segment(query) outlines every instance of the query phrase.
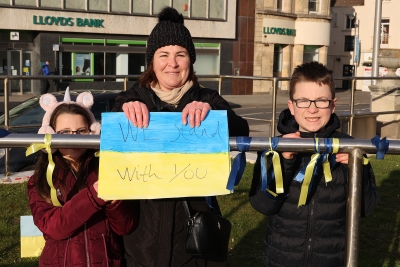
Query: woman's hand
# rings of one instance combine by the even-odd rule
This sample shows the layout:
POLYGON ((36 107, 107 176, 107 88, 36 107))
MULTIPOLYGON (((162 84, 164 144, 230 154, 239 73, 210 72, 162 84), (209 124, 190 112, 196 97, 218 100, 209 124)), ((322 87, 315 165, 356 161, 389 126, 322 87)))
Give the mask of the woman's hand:
POLYGON ((133 101, 135 102, 128 102, 123 104, 122 109, 126 116, 128 120, 130 120, 135 127, 142 128, 147 128, 149 123, 149 112, 147 107, 144 103, 137 101, 133 101))
POLYGON ((189 123, 191 128, 195 127, 193 126, 199 127, 201 123, 205 118, 208 112, 208 111, 212 109, 210 105, 208 103, 202 102, 194 101, 186 105, 182 112, 182 122, 185 126, 187 123, 187 118, 189 115, 189 123))
MULTIPOLYGON (((281 152, 282 156, 286 159, 293 159, 293 158, 297 152, 281 152)), ((301 138, 300 136, 300 132, 297 132, 288 134, 282 136, 282 138, 301 138)))
MULTIPOLYGON (((96 181, 93 185, 95 191, 98 192, 98 181, 96 181)), ((103 199, 104 201, 109 203, 113 204, 119 200, 107 200, 103 199)))

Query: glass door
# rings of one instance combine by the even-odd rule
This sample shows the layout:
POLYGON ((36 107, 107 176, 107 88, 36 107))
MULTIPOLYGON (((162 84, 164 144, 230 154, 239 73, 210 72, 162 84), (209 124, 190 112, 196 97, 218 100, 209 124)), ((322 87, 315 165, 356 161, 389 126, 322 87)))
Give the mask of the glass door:
MULTIPOLYGON (((20 58, 21 51, 16 51, 10 50, 12 51, 6 51, 9 52, 10 59, 9 64, 11 64, 6 67, 9 71, 9 75, 15 76, 20 75, 21 75, 21 62, 20 58)), ((11 80, 11 93, 18 93, 22 92, 22 85, 21 80, 11 80)))
MULTIPOLYGON (((3 76, 31 75, 31 51, 11 50, 6 51, 0 51, 0 78, 4 78, 3 76), (20 58, 22 54, 22 59, 20 58)), ((30 93, 32 86, 32 80, 10 80, 8 84, 9 93, 23 94, 23 92, 30 93)), ((4 96, 4 83, 2 79, 0 82, 0 94, 4 96)))

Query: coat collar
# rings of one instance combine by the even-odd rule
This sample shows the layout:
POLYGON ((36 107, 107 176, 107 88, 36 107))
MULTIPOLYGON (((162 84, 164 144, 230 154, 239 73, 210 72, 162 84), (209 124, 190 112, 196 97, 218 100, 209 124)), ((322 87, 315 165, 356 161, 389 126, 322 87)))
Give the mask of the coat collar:
MULTIPOLYGON (((330 137, 338 129, 340 128, 340 122, 338 117, 334 112, 330 118, 330 119, 325 127, 321 129, 317 132, 300 132, 300 136, 303 138, 308 138, 321 137, 319 138, 330 137)), ((289 109, 284 109, 281 113, 279 117, 278 125, 277 126, 277 130, 283 135, 296 132, 299 128, 298 124, 295 120, 294 116, 291 114, 289 109)))

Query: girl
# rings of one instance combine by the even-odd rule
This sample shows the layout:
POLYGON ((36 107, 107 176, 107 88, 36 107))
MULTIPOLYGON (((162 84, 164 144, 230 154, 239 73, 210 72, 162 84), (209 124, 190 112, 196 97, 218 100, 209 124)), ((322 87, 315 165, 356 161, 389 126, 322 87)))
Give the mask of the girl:
MULTIPOLYGON (((95 151, 87 149, 53 149, 52 160, 55 166, 52 177, 52 185, 49 184, 46 178, 46 173, 49 165, 48 154, 42 153, 37 163, 35 171, 28 183, 29 202, 35 224, 42 231, 46 242, 39 261, 40 266, 124 266, 122 259, 123 253, 120 236, 131 232, 135 227, 138 216, 137 209, 133 208, 131 202, 115 201, 106 201, 98 198, 97 193, 98 167, 99 161, 94 155, 95 151), (53 189, 56 193, 56 197, 50 194, 53 189)), ((50 94, 43 95, 40 101, 41 105, 46 111, 40 133, 73 134, 84 134, 99 133, 100 128, 89 109, 93 103, 93 96, 89 93, 84 93, 77 97, 77 102, 69 101, 69 93, 67 89, 64 101, 57 103, 54 96, 50 94)))

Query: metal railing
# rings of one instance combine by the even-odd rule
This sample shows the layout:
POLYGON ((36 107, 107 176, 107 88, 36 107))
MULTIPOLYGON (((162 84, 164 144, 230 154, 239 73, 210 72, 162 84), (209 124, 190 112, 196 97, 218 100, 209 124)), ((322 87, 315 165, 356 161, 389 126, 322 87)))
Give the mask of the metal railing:
MULTIPOLYGON (((358 267, 359 236, 359 232, 362 192, 361 187, 362 181, 363 153, 376 154, 377 148, 372 144, 371 140, 359 139, 340 139, 338 152, 349 153, 348 176, 348 192, 346 210, 346 250, 345 259, 346 267, 358 267)), ((51 148, 75 148, 100 149, 100 139, 99 135, 52 135, 51 148)), ((0 139, 0 147, 18 147, 22 148, 27 147, 33 143, 43 143, 44 139, 44 135, 40 134, 11 134, 0 139)), ((310 152, 315 151, 315 140, 307 138, 296 139, 290 138, 281 138, 275 151, 310 152)), ((269 138, 263 138, 253 137, 248 151, 256 151, 270 149, 270 142, 269 138)), ((386 154, 400 154, 400 141, 396 140, 390 140, 390 145, 386 154)), ((238 145, 235 138, 230 138, 229 142, 231 150, 238 150, 238 145)), ((325 142, 322 138, 320 141, 320 153, 326 152, 325 142)))
MULTIPOLYGON (((128 80, 137 80, 141 75, 96 75, 80 77, 69 75, 52 75, 50 76, 0 76, 0 80, 4 78, 4 105, 5 125, 6 129, 9 129, 9 117, 8 113, 9 109, 9 87, 8 85, 10 80, 41 80, 45 79, 50 80, 69 80, 90 79, 101 80, 120 79, 123 83, 123 90, 128 90, 128 80)), ((290 81, 290 77, 274 77, 252 76, 221 75, 220 75, 198 75, 199 80, 207 79, 210 80, 218 80, 218 91, 221 96, 222 92, 222 81, 225 79, 235 79, 254 80, 269 81, 273 84, 269 93, 272 95, 272 118, 263 120, 270 125, 270 136, 275 136, 276 122, 276 105, 278 89, 278 84, 283 81, 290 81)), ((348 134, 352 136, 354 117, 362 115, 355 114, 354 110, 355 100, 355 94, 356 90, 355 85, 357 80, 399 80, 400 77, 334 77, 334 80, 351 81, 350 113, 345 117, 349 117, 349 127, 348 134)), ((392 110, 394 111, 376 112, 372 112, 369 114, 383 115, 400 113, 400 110, 392 110)))

